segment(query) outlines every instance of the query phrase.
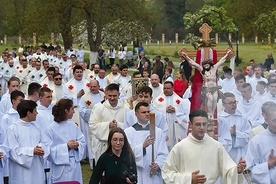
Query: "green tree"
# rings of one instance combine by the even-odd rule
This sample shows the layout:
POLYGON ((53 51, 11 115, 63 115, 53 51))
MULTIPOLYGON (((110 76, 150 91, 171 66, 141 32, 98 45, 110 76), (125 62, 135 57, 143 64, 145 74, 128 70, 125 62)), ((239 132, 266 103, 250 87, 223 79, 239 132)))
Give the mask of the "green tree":
POLYGON ((267 37, 268 34, 271 34, 272 37, 275 37, 276 35, 276 30, 274 26, 271 25, 276 25, 276 11, 274 11, 269 14, 260 14, 258 18, 255 23, 255 25, 257 29, 257 31, 256 31, 258 35, 261 35, 260 38, 265 37, 267 37))
POLYGON ((212 27, 213 31, 213 32, 220 33, 224 38, 227 42, 230 47, 232 47, 232 44, 228 38, 227 33, 232 32, 235 30, 235 26, 232 19, 225 14, 227 13, 225 9, 221 7, 220 8, 212 6, 206 5, 202 8, 202 9, 195 13, 194 14, 190 13, 186 13, 184 16, 184 25, 187 27, 185 28, 190 30, 193 32, 200 27, 203 23, 207 23, 212 27))

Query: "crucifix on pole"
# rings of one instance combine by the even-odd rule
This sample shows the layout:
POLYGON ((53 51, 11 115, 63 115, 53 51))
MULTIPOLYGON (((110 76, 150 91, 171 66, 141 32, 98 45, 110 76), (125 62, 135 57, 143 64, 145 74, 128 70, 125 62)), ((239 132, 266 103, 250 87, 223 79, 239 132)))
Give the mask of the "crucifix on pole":
POLYGON ((219 87, 217 85, 217 67, 223 63, 227 59, 233 57, 234 53, 233 48, 229 47, 224 50, 213 50, 212 48, 216 46, 215 40, 210 39, 210 33, 213 29, 205 22, 199 29, 200 33, 202 33, 202 38, 198 42, 198 50, 187 50, 186 48, 182 48, 178 53, 181 58, 182 59, 187 61, 197 69, 194 73, 194 78, 192 88, 191 111, 200 108, 206 110, 212 118, 216 118, 216 113, 214 113, 216 106, 216 101, 214 104, 214 99, 210 99, 217 95, 218 97, 218 91, 219 87), (196 61, 191 60, 188 56, 192 57, 196 57, 196 61), (212 104, 205 103, 209 100, 213 100, 212 104), (217 61, 217 57, 223 57, 218 63, 217 61), (205 63, 209 64, 209 70, 207 67, 205 70, 205 63), (212 84, 211 89, 209 84, 208 84, 211 79, 212 84), (201 97, 205 94, 205 98, 201 97), (204 63, 204 66, 201 64, 204 63), (208 77, 212 76, 213 78, 208 77))

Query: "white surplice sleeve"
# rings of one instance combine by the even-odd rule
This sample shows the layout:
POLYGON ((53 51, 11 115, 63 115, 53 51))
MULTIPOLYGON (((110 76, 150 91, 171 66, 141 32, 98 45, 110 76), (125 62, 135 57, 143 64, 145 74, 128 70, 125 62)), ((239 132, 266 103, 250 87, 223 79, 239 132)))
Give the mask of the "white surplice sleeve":
MULTIPOLYGON (((89 126, 92 132, 98 140, 103 141, 107 141, 109 132, 109 124, 110 122, 105 121, 101 121, 101 118, 99 117, 103 116, 104 110, 104 106, 101 104, 95 106, 94 107, 91 114, 89 122, 89 126)), ((108 114, 104 114, 107 116, 108 116, 108 114)), ((119 125, 119 122, 118 123, 119 125)))

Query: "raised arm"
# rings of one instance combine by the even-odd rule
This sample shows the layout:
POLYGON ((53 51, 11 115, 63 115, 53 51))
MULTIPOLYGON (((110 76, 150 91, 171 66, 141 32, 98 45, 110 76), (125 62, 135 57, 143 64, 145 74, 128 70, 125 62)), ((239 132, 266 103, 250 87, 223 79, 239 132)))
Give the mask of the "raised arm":
POLYGON ((213 66, 216 67, 217 67, 223 64, 228 58, 232 51, 230 50, 228 50, 224 56, 213 66))
POLYGON ((182 52, 182 56, 185 60, 189 62, 189 64, 196 68, 197 69, 201 72, 203 69, 201 65, 200 65, 190 58, 188 56, 185 52, 182 52))

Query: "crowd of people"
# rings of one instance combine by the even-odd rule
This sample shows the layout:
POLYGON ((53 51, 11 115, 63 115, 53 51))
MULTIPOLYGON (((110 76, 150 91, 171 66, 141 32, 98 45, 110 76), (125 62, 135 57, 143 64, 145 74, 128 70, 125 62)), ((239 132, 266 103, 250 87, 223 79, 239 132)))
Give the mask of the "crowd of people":
POLYGON ((189 99, 193 94, 191 90, 193 83, 190 64, 183 60, 178 71, 171 60, 157 56, 151 62, 147 57, 141 44, 138 50, 139 56, 135 72, 130 76, 124 57, 124 47, 120 47, 118 55, 112 45, 106 53, 100 45, 96 63, 90 69, 84 61, 84 52, 80 46, 77 51, 71 47, 64 53, 59 45, 47 47, 44 43, 35 51, 29 48, 17 52, 4 50, 0 59, 0 81, 1 85, 0 118, 0 183, 22 184, 39 183, 57 183, 61 182, 83 183, 80 160, 87 159, 92 170, 90 184, 107 183, 136 183, 140 184, 185 183, 243 183, 245 179, 257 183, 276 183, 276 156, 273 152, 276 148, 276 77, 272 53, 262 66, 251 61, 245 72, 239 68, 234 71, 228 67, 223 67, 223 76, 218 82, 223 94, 217 105, 218 135, 214 134, 214 130, 209 128, 214 123, 206 111, 200 109, 190 110, 191 103, 189 99), (133 93, 132 81, 138 78, 146 78, 148 85, 140 87, 133 93), (106 75, 105 58, 108 54, 111 66, 110 73, 106 75), (153 113, 155 122, 150 119, 153 113), (119 61, 115 64, 116 55, 119 61), (249 172, 251 177, 246 177, 249 172))

